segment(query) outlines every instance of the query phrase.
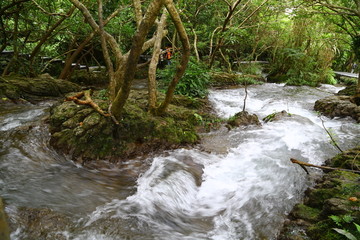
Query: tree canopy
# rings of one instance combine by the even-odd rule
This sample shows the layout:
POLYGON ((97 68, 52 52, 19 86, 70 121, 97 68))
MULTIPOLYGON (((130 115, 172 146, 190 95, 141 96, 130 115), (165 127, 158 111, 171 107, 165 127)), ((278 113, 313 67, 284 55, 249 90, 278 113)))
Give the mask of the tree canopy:
POLYGON ((242 61, 264 60, 270 62, 270 75, 280 78, 290 84, 301 84, 316 85, 320 83, 334 83, 333 70, 350 71, 353 63, 359 63, 360 29, 360 2, 356 0, 349 1, 339 0, 305 0, 289 1, 267 0, 196 0, 192 1, 152 0, 123 0, 119 1, 87 0, 52 1, 46 0, 5 0, 0 2, 0 34, 1 70, 3 75, 14 73, 31 76, 47 72, 63 79, 70 79, 75 66, 82 64, 89 66, 106 66, 109 82, 109 93, 112 104, 111 110, 117 118, 121 118, 121 110, 126 101, 135 72, 148 67, 149 103, 149 110, 155 114, 161 114, 165 111, 178 83, 185 71, 189 56, 194 56, 195 61, 201 64, 202 68, 215 69, 228 72, 241 70, 238 63, 242 61), (177 67, 173 69, 172 81, 168 81, 167 95, 164 102, 158 104, 156 94, 156 79, 161 50, 167 46, 171 46, 177 67), (147 62, 139 62, 140 55, 150 56, 147 62), (61 63, 57 70, 52 67, 57 61, 61 63))

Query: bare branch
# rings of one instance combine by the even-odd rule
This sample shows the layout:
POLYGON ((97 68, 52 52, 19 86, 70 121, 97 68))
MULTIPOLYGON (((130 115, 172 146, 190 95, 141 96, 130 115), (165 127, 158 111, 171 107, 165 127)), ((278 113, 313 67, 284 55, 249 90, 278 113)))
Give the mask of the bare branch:
POLYGON ((336 168, 324 166, 320 166, 312 164, 311 164, 297 160, 293 158, 290 158, 290 160, 291 162, 299 165, 309 174, 310 173, 306 170, 305 166, 310 167, 318 168, 328 170, 336 170, 345 171, 349 172, 360 173, 360 171, 356 170, 346 169, 340 168, 336 168))
POLYGON ((47 12, 44 8, 39 5, 41 4, 38 4, 35 0, 31 0, 36 6, 38 8, 45 14, 51 16, 61 16, 66 17, 70 16, 68 14, 60 13, 53 13, 47 12))

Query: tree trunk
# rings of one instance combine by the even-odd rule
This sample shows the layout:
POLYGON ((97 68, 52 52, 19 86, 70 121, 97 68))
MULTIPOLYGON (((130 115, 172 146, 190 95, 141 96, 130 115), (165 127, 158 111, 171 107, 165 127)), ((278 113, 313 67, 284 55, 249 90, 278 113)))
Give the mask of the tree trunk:
POLYGON ((142 13, 141 2, 140 0, 133 0, 133 4, 134 8, 135 17, 137 25, 138 28, 141 22, 143 17, 142 13))
POLYGON ((109 86, 110 94, 110 98, 112 101, 115 97, 115 85, 116 85, 114 77, 114 69, 113 64, 111 60, 107 45, 105 32, 104 29, 103 13, 103 9, 102 0, 97 0, 98 4, 99 32, 100 37, 101 41, 102 50, 104 58, 107 68, 109 76, 110 82, 110 88, 109 86))
POLYGON ((233 16, 238 5, 240 4, 241 0, 238 0, 236 1, 231 6, 229 2, 228 4, 229 10, 221 28, 220 37, 218 40, 214 50, 210 56, 210 60, 209 65, 210 69, 213 66, 215 58, 216 53, 224 43, 224 36, 221 36, 222 35, 227 31, 227 26, 230 22, 230 21, 233 16))
POLYGON ((153 0, 148 7, 143 19, 140 24, 138 30, 134 36, 132 43, 133 43, 130 51, 125 63, 125 69, 123 77, 123 82, 120 90, 117 94, 112 104, 111 108, 111 112, 117 120, 121 119, 122 110, 130 93, 131 84, 133 79, 135 75, 137 65, 139 57, 142 51, 146 36, 148 33, 163 5, 164 0, 153 0))
POLYGON ((71 70, 71 66, 72 64, 78 56, 83 50, 86 46, 93 38, 95 35, 95 33, 93 32, 82 42, 81 43, 71 55, 70 57, 65 60, 65 63, 63 68, 58 78, 61 79, 66 79, 70 77, 71 70))
POLYGON ((30 55, 30 59, 29 59, 31 71, 33 72, 32 66, 34 65, 35 58, 40 51, 41 48, 44 43, 49 39, 51 35, 57 27, 59 27, 63 22, 65 20, 70 16, 71 16, 74 11, 77 8, 74 6, 72 6, 66 14, 66 15, 61 17, 51 28, 47 30, 33 50, 30 55))
POLYGON ((153 113, 156 107, 157 98, 156 87, 156 72, 159 60, 159 56, 161 53, 160 48, 161 50, 161 44, 164 34, 164 28, 166 24, 167 12, 164 11, 162 15, 158 24, 155 43, 154 42, 153 53, 152 58, 149 66, 148 75, 148 86, 149 100, 148 98, 149 106, 149 111, 153 113))
POLYGON ((176 72, 174 77, 170 83, 164 100, 156 111, 156 113, 160 115, 165 112, 173 97, 176 86, 183 75, 186 69, 189 60, 190 54, 190 45, 189 40, 179 14, 176 9, 174 4, 172 0, 165 0, 165 5, 170 15, 178 33, 182 46, 183 51, 182 56, 180 63, 176 68, 176 72))

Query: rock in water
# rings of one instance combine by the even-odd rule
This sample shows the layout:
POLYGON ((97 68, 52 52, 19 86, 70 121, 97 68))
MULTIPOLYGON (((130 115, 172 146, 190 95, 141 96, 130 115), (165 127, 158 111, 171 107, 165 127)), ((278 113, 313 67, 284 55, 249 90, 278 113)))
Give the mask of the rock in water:
POLYGON ((242 126, 255 125, 261 125, 259 120, 256 114, 249 114, 248 112, 244 111, 243 111, 236 114, 228 120, 227 125, 228 123, 227 127, 230 128, 242 126))

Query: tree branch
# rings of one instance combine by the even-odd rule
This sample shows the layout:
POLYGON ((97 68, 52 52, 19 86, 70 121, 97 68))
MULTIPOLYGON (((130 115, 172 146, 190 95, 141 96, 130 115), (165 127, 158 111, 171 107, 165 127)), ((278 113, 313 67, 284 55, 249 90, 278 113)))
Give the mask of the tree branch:
POLYGON ((345 171, 349 172, 360 173, 360 171, 356 170, 346 169, 340 168, 336 168, 324 166, 320 166, 307 163, 297 160, 293 158, 290 158, 290 160, 291 162, 299 165, 309 174, 305 167, 311 167, 323 169, 328 170, 336 170, 345 171))

